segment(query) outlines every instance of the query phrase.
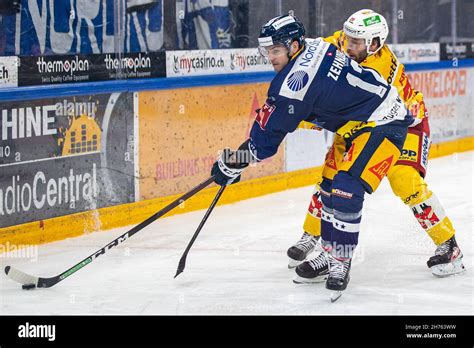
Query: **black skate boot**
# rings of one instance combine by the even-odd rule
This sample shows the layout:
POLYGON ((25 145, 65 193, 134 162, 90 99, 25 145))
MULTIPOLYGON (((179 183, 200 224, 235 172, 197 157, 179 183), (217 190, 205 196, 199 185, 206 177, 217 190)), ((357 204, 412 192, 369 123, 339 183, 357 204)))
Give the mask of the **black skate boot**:
POLYGON ((431 269, 433 275, 437 277, 446 277, 455 274, 461 273, 465 271, 465 268, 462 262, 463 255, 459 248, 457 244, 454 236, 438 246, 435 251, 435 255, 431 257, 427 262, 427 266, 431 269))
POLYGON ((318 243, 320 236, 314 236, 306 232, 304 232, 300 240, 296 244, 292 246, 288 249, 287 253, 289 260, 288 268, 293 268, 305 261, 306 257, 314 250, 318 243))
POLYGON ((329 268, 328 263, 327 256, 325 252, 321 252, 316 258, 304 262, 296 267, 295 271, 296 273, 293 280, 294 284, 307 284, 318 283, 327 279, 329 272, 329 268))
POLYGON ((332 290, 331 297, 331 302, 334 302, 342 296, 342 291, 345 290, 350 280, 351 259, 343 259, 345 260, 338 259, 331 255, 330 254, 328 258, 329 264, 329 274, 328 278, 326 282, 326 289, 332 290))

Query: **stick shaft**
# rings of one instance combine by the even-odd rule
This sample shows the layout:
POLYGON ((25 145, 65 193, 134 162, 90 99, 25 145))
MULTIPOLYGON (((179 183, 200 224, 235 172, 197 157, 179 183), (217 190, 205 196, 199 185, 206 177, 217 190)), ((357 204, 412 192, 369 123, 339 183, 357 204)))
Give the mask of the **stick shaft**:
POLYGON ((206 187, 212 183, 214 178, 210 176, 210 178, 206 180, 178 198, 162 209, 147 219, 120 236, 110 243, 94 253, 65 272, 62 273, 59 277, 63 279, 67 277, 71 274, 75 272, 87 264, 93 261, 98 257, 104 254, 113 247, 118 245, 144 228, 173 209, 186 200, 193 196, 206 187))
POLYGON ((226 186, 222 186, 219 190, 210 206, 206 212, 198 227, 187 246, 179 262, 178 268, 175 277, 184 271, 187 256, 196 239, 211 213, 217 203, 223 192, 226 186))
POLYGON ((210 177, 186 193, 181 196, 153 215, 117 238, 105 246, 67 270, 56 276, 47 278, 34 277, 8 266, 5 268, 5 272, 11 279, 20 283, 24 283, 27 275, 29 282, 36 283, 37 287, 49 288, 68 277, 92 262, 98 257, 104 254, 114 247, 120 244, 147 226, 173 209, 208 186, 214 181, 214 177, 210 177))

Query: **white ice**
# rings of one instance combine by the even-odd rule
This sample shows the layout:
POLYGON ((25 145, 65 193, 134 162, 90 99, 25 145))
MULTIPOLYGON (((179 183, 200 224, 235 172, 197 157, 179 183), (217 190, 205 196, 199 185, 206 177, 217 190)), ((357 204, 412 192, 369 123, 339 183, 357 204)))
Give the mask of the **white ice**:
MULTIPOLYGON (((429 186, 441 200, 457 231, 456 237, 464 255, 464 263, 467 269, 464 274, 441 279, 433 277, 425 263, 436 247, 421 229, 409 210, 391 192, 386 179, 376 193, 366 197, 358 250, 351 273, 351 282, 341 299, 331 304, 324 283, 313 285, 297 285, 292 282, 294 271, 287 268, 286 249, 300 238, 306 210, 313 188, 309 186, 277 193, 228 205, 216 207, 189 254, 185 271, 177 279, 173 278, 181 255, 205 212, 199 211, 160 219, 105 255, 50 289, 23 290, 2 273, 0 277, 0 314, 355 314, 474 314, 473 239, 473 151, 431 160, 427 179, 429 186)), ((8 264, 34 275, 50 277, 65 270, 125 232, 130 226, 111 231, 92 233, 80 237, 39 246, 37 261, 5 255, 0 256, 2 269, 8 264)))

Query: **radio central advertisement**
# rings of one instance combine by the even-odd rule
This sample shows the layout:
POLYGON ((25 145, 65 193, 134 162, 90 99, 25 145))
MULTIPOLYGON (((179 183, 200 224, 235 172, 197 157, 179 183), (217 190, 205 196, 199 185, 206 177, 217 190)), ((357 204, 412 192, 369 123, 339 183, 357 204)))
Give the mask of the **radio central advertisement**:
POLYGON ((66 215, 135 201, 135 164, 134 145, 135 141, 133 99, 133 93, 116 93, 90 96, 72 97, 4 103, 1 105, 0 141, 0 227, 4 227, 66 215))

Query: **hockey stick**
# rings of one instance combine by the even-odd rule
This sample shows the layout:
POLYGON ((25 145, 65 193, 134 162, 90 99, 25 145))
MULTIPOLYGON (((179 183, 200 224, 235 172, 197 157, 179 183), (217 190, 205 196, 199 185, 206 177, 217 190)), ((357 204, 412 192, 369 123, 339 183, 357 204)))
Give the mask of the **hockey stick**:
POLYGON ((186 264, 186 261, 187 255, 197 237, 201 230, 211 213, 214 207, 217 203, 224 190, 226 186, 222 186, 219 190, 210 206, 207 211, 201 222, 185 250, 179 262, 179 263, 176 274, 175 274, 174 278, 176 278, 179 274, 183 272, 186 264))
POLYGON ((120 244, 147 226, 173 209, 189 198, 193 196, 209 185, 214 181, 214 177, 212 176, 207 179, 153 215, 114 240, 88 257, 62 273, 54 277, 46 278, 36 277, 25 273, 10 266, 5 266, 5 274, 11 279, 21 284, 23 289, 32 289, 36 287, 45 288, 51 287, 73 274, 82 268, 91 263, 97 258, 107 252, 112 248, 120 244))

